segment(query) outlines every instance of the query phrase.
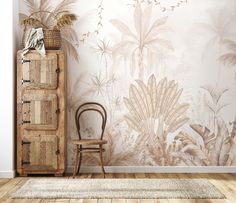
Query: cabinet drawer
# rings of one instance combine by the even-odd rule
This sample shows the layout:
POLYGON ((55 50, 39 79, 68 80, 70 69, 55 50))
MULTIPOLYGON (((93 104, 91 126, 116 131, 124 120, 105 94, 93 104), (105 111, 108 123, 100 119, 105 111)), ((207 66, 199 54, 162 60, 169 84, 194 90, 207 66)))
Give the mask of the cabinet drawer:
POLYGON ((58 145, 57 136, 53 134, 45 134, 42 130, 42 132, 38 131, 40 132, 24 135, 22 142, 22 167, 26 170, 30 171, 39 170, 55 170, 57 169, 58 149, 58 145))
POLYGON ((58 115, 57 95, 55 94, 50 94, 32 93, 30 94, 24 94, 22 97, 22 125, 23 125, 25 129, 34 129, 55 130, 57 129, 58 115))
POLYGON ((44 57, 40 56, 39 54, 33 53, 28 53, 22 60, 22 84, 24 88, 29 89, 38 89, 36 88, 45 89, 56 89, 58 85, 58 73, 57 54, 53 53, 49 53, 44 57))

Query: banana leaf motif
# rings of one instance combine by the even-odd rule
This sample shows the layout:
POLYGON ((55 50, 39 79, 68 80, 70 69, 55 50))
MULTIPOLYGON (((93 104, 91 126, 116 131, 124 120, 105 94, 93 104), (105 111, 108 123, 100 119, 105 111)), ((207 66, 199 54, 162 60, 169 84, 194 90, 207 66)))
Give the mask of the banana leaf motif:
POLYGON ((231 148, 231 139, 232 139, 225 123, 221 118, 217 118, 217 132, 216 136, 213 134, 210 135, 210 130, 205 127, 203 127, 199 125, 190 125, 202 138, 204 143, 204 147, 206 150, 208 155, 209 165, 221 166, 225 166, 227 163, 229 156, 229 152, 231 148))
POLYGON ((229 153, 231 146, 231 138, 229 132, 225 123, 222 119, 218 119, 217 122, 217 126, 218 132, 217 130, 217 135, 213 150, 211 159, 212 163, 212 165, 223 166, 225 166, 229 157, 229 153))
POLYGON ((136 86, 132 84, 129 89, 129 98, 124 97, 124 102, 126 106, 129 111, 129 113, 125 115, 125 119, 130 127, 136 131, 146 133, 143 131, 146 131, 148 126, 153 126, 153 133, 157 134, 157 136, 161 136, 164 134, 172 133, 174 132, 188 121, 188 117, 185 114, 189 107, 189 104, 185 103, 179 103, 179 99, 183 90, 178 88, 178 84, 173 80, 169 82, 166 77, 157 83, 155 76, 151 75, 148 81, 147 86, 143 81, 139 80, 136 81, 137 85, 136 86), (157 126, 154 124, 158 124, 157 126))
POLYGON ((199 124, 191 124, 190 126, 202 139, 203 144, 199 144, 199 143, 195 137, 191 136, 187 133, 181 131, 174 139, 181 142, 181 152, 184 153, 180 156, 178 156, 185 164, 190 165, 216 166, 222 166, 231 165, 235 163, 236 151, 234 148, 236 147, 234 136, 233 137, 234 126, 232 127, 232 131, 230 134, 225 122, 219 117, 217 120, 217 131, 216 135, 209 130, 208 128, 203 126, 199 124))
POLYGON ((137 85, 131 84, 129 91, 129 97, 124 98, 124 102, 129 112, 124 117, 129 127, 139 134, 135 142, 137 147, 143 147, 143 154, 148 153, 148 157, 151 157, 151 160, 144 160, 144 163, 149 162, 149 164, 168 165, 178 165, 180 159, 174 155, 180 150, 178 144, 175 142, 168 144, 167 140, 167 136, 169 133, 173 133, 187 122, 188 118, 185 114, 189 107, 189 104, 185 103, 180 103, 179 100, 182 93, 183 89, 179 88, 177 83, 173 80, 169 81, 165 78, 157 82, 155 75, 151 75, 148 80, 147 84, 140 80, 136 81, 137 85))

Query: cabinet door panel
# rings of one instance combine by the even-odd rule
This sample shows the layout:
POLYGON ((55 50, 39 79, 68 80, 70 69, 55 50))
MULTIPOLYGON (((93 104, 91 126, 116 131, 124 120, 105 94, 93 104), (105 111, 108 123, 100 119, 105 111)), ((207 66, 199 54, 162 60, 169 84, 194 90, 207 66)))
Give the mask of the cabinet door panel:
POLYGON ((58 146, 57 137, 56 135, 42 134, 41 134, 39 130, 38 135, 25 135, 23 139, 22 146, 22 167, 26 170, 56 170, 57 168, 57 154, 58 146))
POLYGON ((49 129, 53 130, 57 129, 57 122, 58 118, 57 113, 57 95, 55 94, 38 94, 34 93, 36 94, 24 94, 22 98, 22 102, 23 108, 22 107, 23 117, 22 124, 24 125, 25 129, 45 129, 45 130, 49 129))
POLYGON ((58 84, 57 69, 57 55, 52 53, 48 53, 45 57, 40 56, 39 54, 30 53, 25 56, 25 57, 22 61, 22 85, 27 89, 33 89, 38 88, 43 89, 41 88, 48 89, 56 89, 58 84))

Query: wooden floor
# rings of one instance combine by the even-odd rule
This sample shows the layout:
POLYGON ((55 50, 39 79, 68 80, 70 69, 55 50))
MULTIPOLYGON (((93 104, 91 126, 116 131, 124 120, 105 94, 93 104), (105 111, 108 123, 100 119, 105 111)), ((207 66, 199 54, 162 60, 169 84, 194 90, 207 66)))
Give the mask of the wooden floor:
MULTIPOLYGON (((107 174, 106 177, 109 178, 153 178, 151 179, 162 178, 206 178, 213 184, 225 195, 227 199, 204 199, 206 200, 198 199, 146 199, 141 200, 135 199, 98 199, 100 200, 94 199, 12 199, 11 194, 26 182, 30 178, 28 177, 19 177, 12 179, 0 179, 0 203, 45 203, 59 202, 62 203, 200 203, 208 203, 212 202, 217 203, 221 203, 225 202, 230 203, 236 203, 236 174, 145 174, 139 173, 141 174, 107 174)), ((83 174, 76 178, 101 178, 104 177, 100 174, 83 174)), ((71 176, 67 176, 63 178, 72 178, 71 176)), ((41 177, 29 177, 31 178, 39 178, 41 177)))

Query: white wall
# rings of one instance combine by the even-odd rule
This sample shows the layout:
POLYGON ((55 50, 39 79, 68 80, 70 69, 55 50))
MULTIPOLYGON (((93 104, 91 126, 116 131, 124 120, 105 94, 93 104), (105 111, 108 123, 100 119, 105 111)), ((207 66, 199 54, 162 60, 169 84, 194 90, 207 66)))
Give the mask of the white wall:
POLYGON ((14 177, 15 173, 14 160, 14 110, 14 96, 13 92, 14 88, 14 62, 16 46, 16 35, 18 7, 18 0, 4 1, 4 8, 0 13, 0 22, 1 28, 0 37, 1 41, 0 58, 0 64, 1 70, 0 79, 1 83, 0 88, 1 95, 0 104, 0 158, 0 178, 9 178, 14 177), (4 32, 2 31, 4 27, 4 32))

